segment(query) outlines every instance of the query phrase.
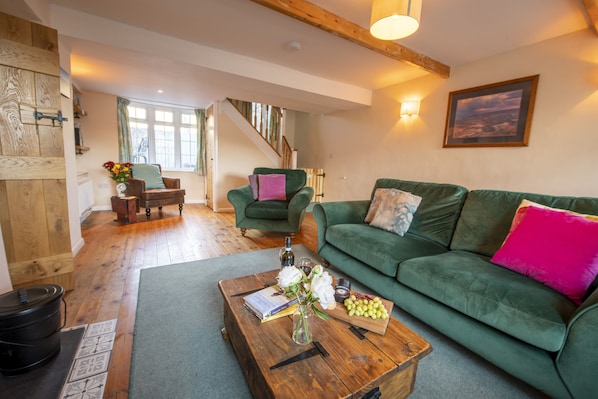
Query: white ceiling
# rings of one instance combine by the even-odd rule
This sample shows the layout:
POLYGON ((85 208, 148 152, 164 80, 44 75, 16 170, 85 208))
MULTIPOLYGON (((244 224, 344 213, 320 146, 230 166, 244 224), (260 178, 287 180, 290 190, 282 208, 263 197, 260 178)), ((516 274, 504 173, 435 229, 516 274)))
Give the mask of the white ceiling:
MULTIPOLYGON (((228 97, 269 103, 303 111, 326 112, 369 105, 371 91, 428 74, 421 70, 372 51, 247 0, 48 0, 51 5, 51 25, 58 30, 62 44, 68 46, 72 53, 72 77, 79 89, 103 92, 133 98, 198 107, 204 107, 215 101, 228 97), (289 51, 284 47, 291 39, 301 42, 300 51, 289 51)), ((420 28, 413 36, 397 42, 454 68, 466 63, 590 27, 581 0, 424 0, 420 28)), ((311 0, 315 4, 363 27, 368 27, 371 0, 311 0)))

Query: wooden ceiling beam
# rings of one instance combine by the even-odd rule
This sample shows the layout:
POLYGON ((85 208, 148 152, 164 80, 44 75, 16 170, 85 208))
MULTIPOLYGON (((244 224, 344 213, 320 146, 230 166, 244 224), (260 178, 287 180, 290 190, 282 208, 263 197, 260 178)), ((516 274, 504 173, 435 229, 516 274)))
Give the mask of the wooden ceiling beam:
POLYGON ((583 0, 583 3, 587 14, 594 29, 595 33, 597 33, 598 35, 598 0, 583 0))
MULTIPOLYGON (((425 70, 447 79, 450 75, 450 67, 442 63, 392 41, 385 41, 374 38, 367 29, 360 26, 305 0, 250 0, 256 3, 306 23, 391 58, 425 70)), ((598 0, 586 0, 594 2, 598 0)))

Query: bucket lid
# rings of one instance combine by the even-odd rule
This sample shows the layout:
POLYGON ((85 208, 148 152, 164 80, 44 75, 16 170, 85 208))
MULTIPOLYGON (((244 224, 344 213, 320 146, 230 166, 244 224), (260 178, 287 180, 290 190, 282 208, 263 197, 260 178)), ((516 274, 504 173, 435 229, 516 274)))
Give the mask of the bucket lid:
POLYGON ((37 286, 27 287, 16 290, 0 295, 0 318, 15 316, 17 314, 25 314, 33 311, 37 308, 42 306, 62 296, 65 290, 59 285, 54 285, 50 284, 37 286))

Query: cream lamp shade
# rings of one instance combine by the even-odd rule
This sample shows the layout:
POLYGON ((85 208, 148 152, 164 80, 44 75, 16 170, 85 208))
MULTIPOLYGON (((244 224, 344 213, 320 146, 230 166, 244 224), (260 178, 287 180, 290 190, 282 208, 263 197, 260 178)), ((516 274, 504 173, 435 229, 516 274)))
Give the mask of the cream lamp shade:
POLYGON ((400 116, 403 117, 415 115, 419 114, 420 105, 420 101, 415 100, 411 100, 409 101, 405 101, 401 103, 401 105, 400 116))
POLYGON ((419 27, 419 23, 421 14, 422 0, 373 0, 370 27, 370 33, 375 37, 382 40, 395 40, 406 37, 414 33, 419 27))

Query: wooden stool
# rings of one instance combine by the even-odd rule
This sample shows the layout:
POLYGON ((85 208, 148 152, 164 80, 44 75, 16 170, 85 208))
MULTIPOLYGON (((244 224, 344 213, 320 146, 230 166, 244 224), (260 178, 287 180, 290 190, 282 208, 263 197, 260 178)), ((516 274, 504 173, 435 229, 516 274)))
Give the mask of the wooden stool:
POLYGON ((126 223, 137 223, 137 216, 136 211, 138 207, 138 198, 134 196, 121 197, 115 196, 111 197, 112 210, 117 213, 117 220, 126 223))

